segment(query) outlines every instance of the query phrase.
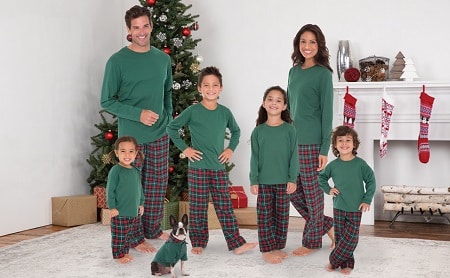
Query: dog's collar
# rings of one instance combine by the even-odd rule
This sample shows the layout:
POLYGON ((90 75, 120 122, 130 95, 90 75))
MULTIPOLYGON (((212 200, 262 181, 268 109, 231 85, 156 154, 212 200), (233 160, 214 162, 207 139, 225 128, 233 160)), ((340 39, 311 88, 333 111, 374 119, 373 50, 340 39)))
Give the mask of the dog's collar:
POLYGON ((186 239, 185 240, 181 240, 177 239, 174 235, 171 234, 168 240, 169 242, 171 241, 178 244, 183 243, 187 244, 186 239))

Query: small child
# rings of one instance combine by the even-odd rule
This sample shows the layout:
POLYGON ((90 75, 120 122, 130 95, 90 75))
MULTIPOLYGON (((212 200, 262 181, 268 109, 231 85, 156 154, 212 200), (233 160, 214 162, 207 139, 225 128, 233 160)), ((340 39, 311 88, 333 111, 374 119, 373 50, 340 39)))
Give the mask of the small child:
POLYGON ((190 230, 189 235, 192 246, 192 253, 201 255, 209 240, 207 217, 208 202, 210 193, 229 250, 233 250, 234 254, 241 254, 255 247, 257 243, 247 243, 239 233, 239 229, 232 205, 228 187, 228 174, 225 169, 225 163, 229 162, 235 149, 238 145, 240 134, 240 129, 231 112, 227 107, 220 105, 217 101, 222 90, 222 75, 216 67, 206 67, 199 73, 198 90, 202 95, 202 101, 187 108, 167 126, 167 132, 173 142, 189 160, 188 172, 189 194, 189 208, 190 230), (188 126, 191 136, 190 146, 180 137, 179 130, 188 126), (224 141, 227 127, 231 133, 228 147, 224 149, 224 141))
POLYGON ((147 253, 156 251, 156 249, 151 247, 145 240, 140 224, 140 217, 144 211, 144 197, 141 182, 141 174, 139 170, 131 165, 138 156, 138 161, 142 161, 144 157, 142 152, 137 150, 137 143, 136 139, 130 136, 124 136, 117 139, 114 146, 114 152, 119 162, 111 168, 108 174, 107 185, 107 202, 111 217, 111 231, 112 239, 111 243, 113 256, 117 261, 124 264, 133 260, 133 258, 129 253, 129 247, 134 248, 140 252, 147 253))
POLYGON ((337 158, 328 164, 324 170, 319 173, 319 184, 322 190, 333 197, 333 206, 335 237, 335 247, 332 251, 329 257, 328 271, 332 271, 340 267, 342 274, 348 275, 354 267, 355 261, 353 253, 356 248, 359 237, 359 231, 362 213, 370 210, 370 205, 376 189, 376 183, 374 173, 370 166, 362 159, 356 156, 360 142, 356 131, 348 126, 339 126, 332 132, 332 152, 337 158), (333 179, 334 187, 330 187, 328 180, 333 179))
POLYGON ((299 167, 298 150, 296 134, 287 106, 287 94, 280 86, 272 86, 265 91, 262 104, 259 109, 256 125, 251 135, 251 152, 250 171, 251 193, 257 196, 258 235, 259 241, 259 247, 265 261, 274 264, 279 263, 289 255, 281 250, 286 246, 289 218, 290 199, 288 195, 295 191, 297 186, 296 181, 299 167))

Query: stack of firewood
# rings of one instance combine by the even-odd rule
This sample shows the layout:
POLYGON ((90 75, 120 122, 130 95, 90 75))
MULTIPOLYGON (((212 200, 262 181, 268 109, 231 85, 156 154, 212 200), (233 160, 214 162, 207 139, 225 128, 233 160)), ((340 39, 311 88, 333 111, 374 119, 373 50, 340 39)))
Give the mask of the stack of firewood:
POLYGON ((450 213, 450 188, 408 186, 404 185, 400 186, 396 185, 385 185, 381 187, 381 189, 384 195, 384 210, 395 211, 427 212, 432 213, 437 213, 441 214, 446 213, 450 213))

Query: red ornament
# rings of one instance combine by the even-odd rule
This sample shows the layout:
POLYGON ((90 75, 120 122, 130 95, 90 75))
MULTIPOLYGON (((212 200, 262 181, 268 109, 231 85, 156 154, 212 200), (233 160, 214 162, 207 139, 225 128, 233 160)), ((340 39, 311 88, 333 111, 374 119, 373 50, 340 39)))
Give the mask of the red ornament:
POLYGON ((174 166, 170 166, 168 170, 169 173, 173 173, 175 170, 174 166))
POLYGON ((107 131, 109 132, 106 132, 104 136, 106 140, 110 141, 111 140, 114 138, 114 133, 110 130, 107 131))
POLYGON ((359 80, 360 76, 360 71, 358 69, 354 68, 348 68, 344 73, 344 77, 347 82, 357 82, 359 80))
POLYGON ((191 31, 188 27, 184 27, 182 30, 183 37, 184 36, 190 36, 191 32, 191 31))
POLYGON ((171 54, 171 50, 169 46, 168 48, 167 46, 163 48, 163 50, 166 54, 170 55, 171 54))
POLYGON ((126 37, 127 41, 131 42, 132 41, 132 37, 131 34, 128 34, 126 37))
POLYGON ((152 6, 156 3, 156 0, 146 0, 147 5, 152 6))

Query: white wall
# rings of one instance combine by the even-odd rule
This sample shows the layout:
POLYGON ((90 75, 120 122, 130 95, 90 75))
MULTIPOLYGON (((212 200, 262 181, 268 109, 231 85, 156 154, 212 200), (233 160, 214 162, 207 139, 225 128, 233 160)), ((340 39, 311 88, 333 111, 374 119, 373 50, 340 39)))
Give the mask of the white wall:
MULTIPOLYGON (((2 133, 1 139, 3 156, 0 181, 0 235, 44 225, 51 223, 51 197, 89 192, 86 178, 91 168, 85 161, 91 149, 89 137, 98 133, 93 125, 98 122, 99 98, 104 65, 109 56, 126 43, 123 18, 125 10, 140 2, 135 0, 112 1, 101 0, 91 1, 87 0, 75 1, 47 0, 23 3, 15 0, 0 1, 0 21, 3 28, 3 43, 0 47, 0 81, 2 85, 0 114, 2 133)), ((215 65, 224 73, 224 90, 220 101, 232 109, 242 130, 242 139, 234 157, 237 166, 231 174, 232 182, 248 186, 249 140, 264 89, 275 84, 286 87, 288 70, 291 65, 292 39, 300 27, 306 23, 317 23, 326 35, 334 68, 338 39, 350 39, 354 60, 373 55, 385 56, 393 59, 399 49, 413 60, 419 76, 425 80, 449 80, 447 68, 449 56, 445 54, 450 45, 445 28, 450 25, 450 19, 447 14, 450 4, 444 0, 436 0, 432 2, 399 0, 395 1, 381 0, 375 4, 357 0, 337 1, 283 1, 251 0, 236 2, 217 0, 212 1, 186 0, 186 4, 192 3, 193 7, 187 12, 199 15, 200 29, 192 34, 202 39, 199 45, 199 53, 205 58, 202 66, 215 65)), ((251 196, 250 205, 255 205, 255 199, 251 196)))
POLYGON ((0 59, 1 107, 0 111, 1 131, 0 139, 2 151, 0 183, 0 235, 44 225, 51 223, 51 197, 89 193, 89 185, 85 182, 91 167, 85 162, 91 150, 90 137, 98 132, 93 125, 101 120, 98 116, 100 88, 106 59, 123 44, 121 36, 123 22, 122 1, 63 1, 57 0, 27 1, 5 0, 0 2, 0 26, 2 26, 2 43, 0 47, 0 59))

